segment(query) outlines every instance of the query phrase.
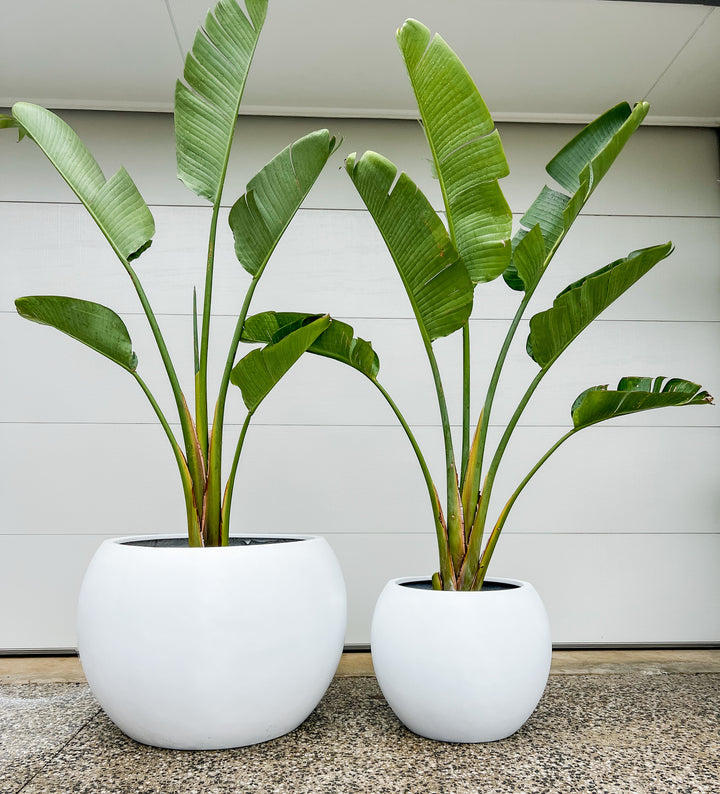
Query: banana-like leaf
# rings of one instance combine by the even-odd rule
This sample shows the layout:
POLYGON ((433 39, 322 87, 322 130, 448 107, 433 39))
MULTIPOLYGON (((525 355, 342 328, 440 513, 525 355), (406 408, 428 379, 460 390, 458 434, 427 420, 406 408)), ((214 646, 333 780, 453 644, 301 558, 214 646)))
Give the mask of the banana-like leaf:
POLYGON ((241 389, 243 401, 250 412, 254 412, 263 400, 282 377, 313 343, 321 333, 327 329, 331 322, 329 315, 324 315, 310 323, 299 327, 277 342, 260 349, 254 350, 238 362, 231 374, 231 382, 241 389))
MULTIPOLYGON (((333 319, 329 327, 312 343, 307 352, 334 359, 358 370, 372 379, 376 379, 379 369, 379 360, 370 343, 354 335, 353 329, 350 325, 333 319)), ((243 330, 242 341, 274 344, 298 328, 315 320, 321 316, 294 312, 270 312, 254 315, 246 320, 243 330)))
POLYGON ((404 172, 396 180, 397 168, 388 160, 375 152, 366 152, 358 161, 354 153, 347 158, 346 169, 376 223, 392 256, 403 282, 422 333, 430 341, 449 334, 461 328, 472 311, 473 285, 462 260, 455 249, 443 224, 424 195, 404 172))
POLYGON ((307 135, 290 145, 270 161, 247 185, 247 192, 232 207, 229 217, 229 223, 234 235, 237 259, 252 276, 261 272, 285 230, 331 155, 337 148, 336 139, 326 130, 318 130, 307 135))
POLYGON ((434 167, 444 196, 452 238, 474 283, 489 281, 500 275, 510 264, 511 211, 498 184, 498 179, 508 175, 509 169, 498 133, 485 103, 461 61, 438 34, 433 37, 429 29, 414 19, 406 21, 397 33, 397 40, 407 68, 433 158, 434 167))
POLYGON ((544 238, 546 257, 536 262, 532 271, 521 277, 513 252, 513 260, 503 275, 506 282, 512 289, 528 291, 534 288, 542 274, 557 243, 569 229, 582 208, 631 136, 641 124, 650 109, 648 103, 640 102, 632 109, 626 101, 607 111, 587 126, 564 147, 546 166, 547 173, 571 194, 569 195, 545 186, 521 220, 521 228, 513 239, 512 250, 516 252, 521 242, 530 229, 539 224, 544 238))
POLYGON ((570 285, 557 296, 551 308, 532 317, 530 321, 530 332, 527 343, 528 354, 543 368, 549 367, 577 336, 604 310, 656 264, 672 252, 672 243, 634 251, 626 257, 610 264, 570 285))
POLYGON ((598 386, 588 389, 578 396, 573 405, 571 411, 574 427, 580 429, 613 418, 652 409, 673 406, 711 404, 714 400, 707 391, 703 391, 701 386, 686 380, 675 378, 669 380, 664 377, 651 378, 635 377, 628 377, 620 380, 616 391, 608 390, 608 386, 598 386))
POLYGON ((214 203, 219 199, 225 174, 240 104, 248 72, 267 10, 267 0, 245 0, 249 19, 234 0, 221 0, 207 16, 204 29, 198 31, 185 63, 184 78, 187 84, 177 81, 175 96, 175 128, 178 176, 190 190, 214 203))
POLYGON ((18 312, 22 317, 35 322, 53 327, 79 341, 105 356, 129 371, 134 371, 138 364, 127 328, 120 317, 110 309, 102 305, 84 300, 61 296, 28 296, 16 299, 15 304, 18 312))
POLYGON ((107 182, 99 165, 74 131, 60 118, 45 108, 23 102, 13 105, 12 114, 30 138, 36 143, 88 210, 102 232, 119 255, 129 262, 148 248, 155 230, 153 217, 128 173, 122 168, 107 182))

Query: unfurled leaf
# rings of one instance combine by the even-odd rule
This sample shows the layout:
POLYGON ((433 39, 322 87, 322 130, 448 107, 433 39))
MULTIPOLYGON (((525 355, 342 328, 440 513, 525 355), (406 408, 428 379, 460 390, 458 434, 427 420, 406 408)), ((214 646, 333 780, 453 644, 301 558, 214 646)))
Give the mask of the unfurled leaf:
POLYGON ((125 325, 119 316, 107 307, 88 301, 62 296, 29 296, 16 299, 15 304, 18 312, 22 317, 35 322, 53 327, 92 348, 129 371, 134 371, 137 366, 137 358, 133 351, 130 337, 125 325))
POLYGON ((229 217, 229 223, 234 235, 236 256, 244 268, 254 276, 263 269, 285 230, 297 211, 331 155, 336 149, 336 139, 326 130, 318 130, 305 136, 289 146, 272 159, 247 185, 247 192, 232 207, 229 217))
POLYGON ((672 252, 672 243, 634 251, 627 257, 614 262, 570 285, 557 296, 551 309, 535 315, 530 321, 530 333, 527 343, 528 354, 543 368, 548 368, 579 334, 601 313, 656 264, 672 252))
MULTIPOLYGON (((353 329, 350 325, 333 319, 329 327, 308 347, 308 352, 334 359, 358 370, 374 380, 379 372, 379 360, 370 343, 354 335, 353 329)), ((322 316, 289 312, 265 312, 246 319, 241 340, 247 342, 275 343, 303 325, 313 321, 322 316)))
POLYGON ((250 412, 254 412, 263 400, 282 377, 330 324, 330 317, 325 315, 306 325, 301 326, 278 341, 263 348, 254 350, 238 362, 232 371, 231 382, 241 389, 243 401, 250 412))
POLYGON ((668 379, 664 377, 650 378, 629 377, 621 379, 616 390, 608 390, 608 386, 598 386, 585 390, 575 401, 571 410, 574 427, 580 429, 613 418, 652 409, 675 406, 711 404, 714 399, 696 383, 676 378, 668 379))
POLYGON ((346 169, 377 225, 393 258, 404 285, 422 332, 430 341, 458 330, 467 321, 472 309, 473 285, 462 261, 454 247, 443 224, 424 195, 406 174, 402 173, 396 180, 397 169, 389 160, 373 152, 367 152, 358 160, 354 154, 346 160, 346 169))
POLYGON ((513 239, 513 253, 517 250, 518 245, 529 229, 539 225, 543 235, 547 259, 537 273, 534 283, 524 283, 517 273, 517 263, 513 260, 503 276, 511 288, 518 290, 532 290, 542 274, 557 243, 569 229, 582 208, 629 139, 643 121, 649 109, 647 102, 640 102, 632 109, 626 101, 607 111, 587 126, 564 147, 547 165, 546 170, 570 195, 545 186, 521 220, 521 228, 513 239))
POLYGON ((184 73, 186 84, 177 81, 175 96, 175 128, 178 176, 191 191, 215 203, 221 192, 241 100, 248 72, 267 10, 267 0, 246 0, 249 19, 234 0, 221 0, 206 17, 205 27, 197 32, 191 51, 187 55, 184 73))
POLYGON ((102 232, 119 255, 129 262, 149 247, 155 229, 152 215, 128 173, 122 168, 112 177, 106 181, 100 166, 73 130, 61 119, 50 111, 38 106, 21 102, 13 105, 13 115, 44 153, 59 173, 86 207, 102 232))
POLYGON ((461 61, 439 35, 433 36, 427 27, 412 19, 406 21, 397 33, 397 40, 407 68, 433 158, 434 170, 439 179, 444 198, 453 240, 471 278, 474 283, 489 281, 500 275, 510 263, 511 212, 497 181, 507 175, 509 170, 499 135, 485 103, 461 61))

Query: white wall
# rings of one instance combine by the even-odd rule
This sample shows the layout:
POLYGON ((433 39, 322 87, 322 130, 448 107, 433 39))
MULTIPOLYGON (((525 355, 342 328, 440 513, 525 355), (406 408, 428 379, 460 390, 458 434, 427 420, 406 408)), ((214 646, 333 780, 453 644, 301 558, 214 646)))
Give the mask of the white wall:
MULTIPOLYGON (((0 483, 3 512, 0 534, 0 650, 74 647, 74 603, 84 567, 102 538, 115 535, 183 531, 183 513, 174 462, 144 397, 126 373, 69 338, 18 318, 12 299, 25 294, 67 294, 103 302, 120 312, 130 329, 143 375, 169 403, 155 351, 130 284, 75 198, 29 141, 17 146, 8 132, 0 136, 0 226, 4 253, 0 277, 0 344, 5 373, 0 398, 0 483)), ((720 641, 719 429, 717 408, 701 407, 652 412, 584 432, 553 457, 517 503, 490 573, 530 579, 546 601, 556 643, 692 643, 720 641)), ((524 417, 496 491, 505 497, 535 461, 569 426, 569 405, 584 388, 631 374, 681 376, 720 394, 720 267, 717 135, 711 130, 644 128, 635 136, 580 218, 535 300, 532 312, 546 308, 559 290, 582 275, 640 247, 672 239, 678 250, 617 303, 571 349, 546 381, 524 417)), ((350 598, 348 644, 367 644, 372 603, 387 578, 435 571, 433 530, 426 493, 410 447, 377 393, 362 378, 329 361, 306 357, 260 409, 247 441, 234 503, 234 532, 318 532, 327 536, 344 567, 350 598)), ((440 206, 419 127, 413 122, 338 120, 329 125, 346 138, 289 230, 259 287, 253 309, 329 311, 372 341, 381 359, 381 380, 405 412, 442 483, 441 440, 430 378, 401 285, 371 221, 341 167, 343 155, 373 147, 404 167, 440 206)), ((137 264, 184 379, 190 385, 192 285, 201 285, 209 210, 175 179, 171 118, 163 115, 67 112, 64 117, 80 132, 109 176, 122 162, 132 174, 156 217, 156 242, 137 264)), ((545 181, 543 166, 576 130, 566 126, 500 125, 512 173, 502 184, 517 220, 545 181)), ((229 206, 258 168, 288 142, 325 123, 318 120, 243 118, 226 197, 229 206)), ((473 317, 476 411, 492 358, 518 297, 500 282, 477 288, 473 317)), ((249 278, 234 259, 230 233, 223 224, 218 257, 213 351, 218 364, 249 278)), ((496 438, 536 368, 524 352, 525 331, 510 356, 511 372, 502 384, 491 431, 496 438)), ((459 415, 459 354, 456 338, 436 342, 456 422, 459 415)), ((236 433, 244 415, 239 395, 233 395, 230 416, 236 433)))

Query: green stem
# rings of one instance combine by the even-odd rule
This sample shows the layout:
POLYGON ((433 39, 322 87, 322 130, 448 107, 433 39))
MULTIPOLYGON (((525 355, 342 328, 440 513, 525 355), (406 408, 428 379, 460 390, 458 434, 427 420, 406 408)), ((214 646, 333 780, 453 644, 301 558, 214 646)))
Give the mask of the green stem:
POLYGON ((220 538, 229 533, 229 528, 221 527, 222 519, 221 492, 221 471, 222 441, 225 407, 231 374, 246 318, 253 295, 263 269, 261 269, 253 277, 248 289, 238 318, 226 361, 218 394, 209 447, 207 498, 207 517, 208 533, 220 543, 220 538))
POLYGON ((194 444, 194 432, 186 413, 185 406, 185 401, 174 366, 155 316, 138 276, 128 262, 113 245, 113 247, 130 277, 148 321, 168 377, 175 401, 183 434, 184 444, 189 457, 194 444))
POLYGON ((452 581, 454 577, 449 555, 448 541, 440 504, 437 492, 426 462, 419 446, 406 420, 389 394, 379 382, 372 377, 367 376, 383 396, 399 421, 415 453, 425 481, 431 503, 436 529, 440 561, 441 575, 443 582, 452 581))
POLYGON ((528 388, 522 398, 509 422, 499 443, 487 473, 477 516, 469 539, 466 556, 461 573, 462 585, 468 585, 475 577, 476 567, 480 558, 481 544, 489 505, 496 474, 506 448, 514 430, 526 406, 540 382, 548 370, 548 367, 541 369, 528 388))
POLYGON ((154 410, 169 441, 178 466, 181 478, 185 500, 188 525, 189 546, 203 546, 198 515, 193 494, 193 482, 183 453, 159 405, 143 380, 136 371, 131 371, 131 373, 145 394, 154 410))
POLYGON ((568 439, 582 428, 573 428, 561 438, 547 451, 526 476, 511 496, 500 515, 481 557, 477 572, 472 584, 472 590, 481 590, 492 555, 510 511, 521 492, 532 478, 553 453, 568 439))
POLYGON ((478 446, 477 462, 470 475, 472 479, 472 494, 479 494, 481 477, 490 416, 495 395, 504 364, 512 342, 517 329, 534 291, 534 289, 524 296, 509 327, 504 341, 493 370, 483 409, 478 446))
MULTIPOLYGON (((461 482, 464 483, 467 470, 470 446, 470 399, 471 395, 470 366, 470 341, 469 320, 467 320, 463 326, 463 390, 462 417, 463 423, 462 434, 461 482)), ((467 521, 467 515, 463 517, 467 521)))
MULTIPOLYGON (((458 483, 458 475, 455 461, 450 422, 443 388, 438 365, 429 339, 423 331, 423 339, 430 364, 439 405, 445 449, 446 465, 447 510, 446 526, 447 540, 454 570, 458 571, 466 552, 464 530, 462 520, 462 508, 458 483)), ((454 588, 454 576, 452 584, 444 581, 443 586, 454 588)))
POLYGON ((253 412, 248 412, 239 436, 229 477, 227 481, 222 507, 221 532, 221 545, 226 547, 229 543, 229 531, 231 506, 235 480, 241 453, 247 431, 249 427, 253 412))
MULTIPOLYGON (((197 373, 196 394, 196 423, 199 443, 204 456, 207 461, 209 440, 208 435, 208 406, 207 383, 209 341, 211 314, 214 264, 215 246, 222 188, 220 187, 213 208, 209 234, 202 317, 202 326, 200 344, 199 364, 197 373)), ((220 182, 221 187, 224 178, 224 173, 220 182)))

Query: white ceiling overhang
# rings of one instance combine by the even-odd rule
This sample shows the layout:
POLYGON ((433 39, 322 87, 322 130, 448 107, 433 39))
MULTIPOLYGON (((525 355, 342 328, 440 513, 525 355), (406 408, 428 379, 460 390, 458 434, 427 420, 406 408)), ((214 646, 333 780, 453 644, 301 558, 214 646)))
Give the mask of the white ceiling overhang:
MULTIPOLYGON (((651 104, 650 124, 717 126, 720 122, 720 12, 714 4, 589 0, 369 0, 353 4, 342 0, 270 0, 269 12, 246 91, 243 112, 255 114, 334 117, 413 118, 417 115, 393 33, 406 17, 415 17, 445 38, 465 62, 497 121, 577 122, 589 120, 618 101, 647 99, 651 104)), ((171 112, 174 85, 181 68, 180 48, 186 51, 211 2, 207 0, 25 0, 5 6, 0 63, 0 106, 26 99, 52 108, 171 112)))

